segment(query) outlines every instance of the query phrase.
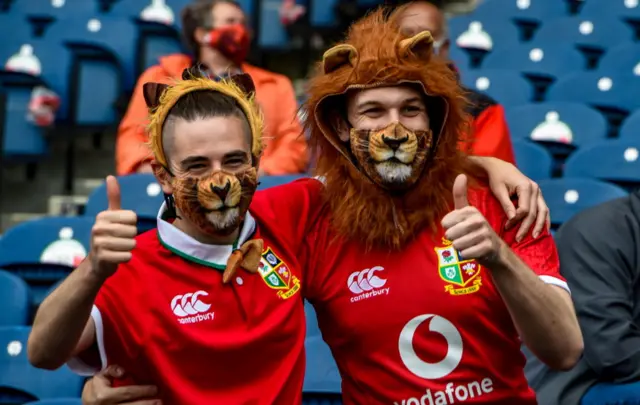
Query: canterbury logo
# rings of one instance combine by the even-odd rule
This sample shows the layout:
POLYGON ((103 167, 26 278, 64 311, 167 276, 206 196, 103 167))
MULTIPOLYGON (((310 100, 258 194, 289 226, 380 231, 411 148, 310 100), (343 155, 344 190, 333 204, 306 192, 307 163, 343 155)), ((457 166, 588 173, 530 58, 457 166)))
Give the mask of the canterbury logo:
POLYGON ((204 297, 208 296, 208 293, 204 291, 197 291, 197 292, 174 296, 171 302, 171 308, 174 314, 179 317, 183 317, 205 313, 210 309, 211 305, 205 303, 200 300, 200 297, 204 297))
POLYGON ((366 269, 361 271, 352 273, 348 279, 347 284, 350 291, 355 294, 359 294, 383 287, 386 283, 386 279, 382 279, 375 274, 378 272, 384 270, 384 267, 376 266, 370 269, 366 269))

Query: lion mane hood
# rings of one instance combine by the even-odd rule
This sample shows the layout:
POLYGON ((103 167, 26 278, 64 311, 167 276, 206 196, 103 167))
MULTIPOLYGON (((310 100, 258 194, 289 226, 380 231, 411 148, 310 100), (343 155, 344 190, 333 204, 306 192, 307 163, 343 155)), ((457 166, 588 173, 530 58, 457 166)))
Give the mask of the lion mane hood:
POLYGON ((324 55, 308 85, 308 98, 303 108, 306 113, 305 125, 310 137, 311 148, 317 158, 316 175, 323 177, 325 185, 323 194, 331 212, 332 225, 340 236, 361 241, 366 248, 381 247, 400 249, 426 227, 434 231, 438 229, 440 220, 452 207, 452 185, 457 175, 468 171, 465 157, 457 150, 460 134, 467 133, 469 119, 464 110, 466 101, 455 75, 446 62, 432 54, 433 39, 427 30, 409 38, 399 31, 397 21, 402 9, 388 17, 381 7, 352 26, 345 41, 328 50, 324 55), (340 140, 336 120, 346 120, 346 92, 352 90, 398 85, 414 85, 423 91, 434 137, 434 145, 423 172, 415 185, 404 193, 394 193, 373 183, 360 168, 347 143, 340 140))

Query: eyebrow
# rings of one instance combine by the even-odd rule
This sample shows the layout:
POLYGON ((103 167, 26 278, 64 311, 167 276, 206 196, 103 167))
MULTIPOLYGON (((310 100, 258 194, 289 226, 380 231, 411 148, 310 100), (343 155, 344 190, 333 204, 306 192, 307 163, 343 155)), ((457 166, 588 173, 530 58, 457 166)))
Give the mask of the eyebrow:
POLYGON ((224 155, 225 158, 234 158, 238 157, 243 158, 247 158, 249 155, 249 153, 245 151, 241 150, 234 150, 224 155))
POLYGON ((185 167, 189 165, 197 163, 206 162, 207 158, 203 156, 190 156, 181 161, 181 166, 185 167))
MULTIPOLYGON (((372 100, 371 101, 367 101, 359 105, 358 106, 358 110, 363 110, 367 108, 376 107, 381 105, 383 104, 378 101, 372 100)), ((402 104, 409 104, 423 101, 420 97, 412 97, 410 98, 402 101, 402 104)))

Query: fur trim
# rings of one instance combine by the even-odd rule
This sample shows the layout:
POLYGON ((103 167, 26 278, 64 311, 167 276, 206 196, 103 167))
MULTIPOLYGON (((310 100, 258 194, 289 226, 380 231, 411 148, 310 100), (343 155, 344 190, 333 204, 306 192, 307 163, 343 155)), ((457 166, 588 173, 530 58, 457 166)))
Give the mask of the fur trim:
POLYGON ((329 51, 330 68, 321 62, 314 77, 310 80, 305 108, 308 113, 305 125, 310 137, 311 147, 318 157, 316 174, 325 178, 324 197, 332 212, 332 223, 338 234, 354 240, 362 240, 366 248, 381 247, 400 249, 426 227, 436 232, 442 217, 452 208, 452 188, 456 175, 469 172, 466 157, 458 151, 459 135, 467 133, 470 119, 465 112, 465 97, 454 73, 443 60, 431 55, 429 48, 430 35, 421 33, 410 39, 400 33, 396 21, 397 13, 386 19, 383 10, 379 9, 353 25, 339 53, 329 51), (434 136, 435 147, 421 177, 411 189, 400 194, 388 192, 371 182, 360 169, 348 145, 340 141, 337 130, 331 126, 336 117, 344 117, 346 109, 344 94, 350 89, 397 85, 404 83, 421 84, 426 96, 427 107, 434 136))

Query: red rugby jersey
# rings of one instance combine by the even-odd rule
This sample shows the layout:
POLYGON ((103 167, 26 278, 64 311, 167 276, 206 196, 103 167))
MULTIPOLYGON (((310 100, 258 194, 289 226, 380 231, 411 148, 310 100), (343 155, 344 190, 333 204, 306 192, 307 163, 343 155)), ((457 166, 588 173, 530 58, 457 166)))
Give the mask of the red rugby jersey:
MULTIPOLYGON (((435 237, 427 230, 401 252, 367 251, 356 241, 337 240, 329 227, 330 216, 321 219, 309 239, 305 294, 315 307, 323 337, 331 348, 343 379, 344 404, 446 405, 455 403, 519 405, 536 404, 535 395, 528 385, 523 372, 525 360, 520 350, 521 343, 508 311, 492 280, 491 271, 475 262, 462 260, 443 237, 442 229, 435 237)), ((529 236, 519 244, 515 242, 515 230, 505 231, 502 226, 506 221, 502 208, 489 192, 484 190, 470 190, 470 202, 482 212, 497 232, 543 281, 567 289, 566 283, 559 274, 559 264, 554 242, 547 232, 534 240, 529 236)))
MULTIPOLYGON (((254 238, 263 238, 264 248, 259 274, 249 274, 241 269, 229 285, 221 283, 222 270, 232 250, 232 246, 212 246, 199 243, 162 219, 158 219, 158 229, 139 236, 130 262, 123 264, 101 289, 92 313, 97 328, 97 340, 102 366, 118 364, 128 372, 127 384, 153 384, 159 387, 159 396, 165 404, 214 405, 300 404, 305 365, 304 356, 305 322, 301 291, 302 275, 297 256, 298 247, 307 231, 307 220, 312 218, 311 203, 319 199, 311 194, 320 189, 317 181, 305 180, 257 193, 245 221, 238 243, 254 238)), ((69 364, 78 371, 86 371, 76 359, 69 364)))

